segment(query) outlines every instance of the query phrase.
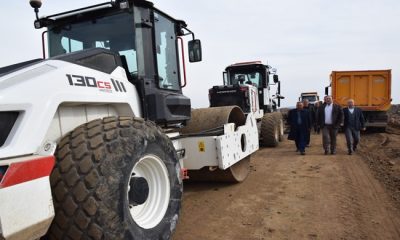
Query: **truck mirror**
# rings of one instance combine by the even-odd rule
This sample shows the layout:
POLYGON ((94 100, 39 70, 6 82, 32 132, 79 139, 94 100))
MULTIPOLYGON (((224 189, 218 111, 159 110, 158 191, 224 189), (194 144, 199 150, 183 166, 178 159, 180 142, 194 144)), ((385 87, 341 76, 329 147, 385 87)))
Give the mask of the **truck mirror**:
POLYGON ((189 62, 198 62, 202 61, 202 56, 201 41, 197 39, 195 39, 188 42, 189 58, 189 62))
POLYGON ((278 83, 279 82, 279 78, 278 75, 273 75, 273 79, 274 83, 278 83))

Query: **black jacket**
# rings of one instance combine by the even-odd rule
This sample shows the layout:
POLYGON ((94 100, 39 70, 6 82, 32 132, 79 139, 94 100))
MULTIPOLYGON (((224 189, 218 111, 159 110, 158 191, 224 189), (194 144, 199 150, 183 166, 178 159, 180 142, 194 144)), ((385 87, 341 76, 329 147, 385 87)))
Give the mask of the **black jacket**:
MULTIPOLYGON (((340 126, 343 122, 343 111, 340 105, 333 103, 332 114, 332 125, 336 128, 340 128, 340 126)), ((325 125, 325 108, 326 104, 323 104, 318 110, 318 117, 317 121, 318 123, 321 127, 322 129, 325 125)))
POLYGON ((315 111, 314 106, 310 105, 308 107, 304 107, 303 109, 308 110, 310 115, 310 122, 311 120, 310 124, 312 125, 314 124, 316 119, 315 118, 315 111))
MULTIPOLYGON (((363 115, 362 111, 360 108, 354 107, 354 111, 353 114, 355 114, 355 122, 353 128, 358 131, 364 128, 365 126, 365 119, 363 115)), ((344 128, 347 129, 345 128, 349 127, 350 121, 350 114, 351 114, 348 108, 347 107, 343 109, 344 117, 344 128)))
POLYGON ((297 124, 297 109, 293 109, 289 111, 288 116, 288 122, 290 125, 290 130, 288 138, 290 140, 295 140, 298 131, 301 131, 305 133, 311 128, 311 121, 309 111, 306 109, 301 110, 300 113, 301 120, 302 124, 300 125, 297 124))

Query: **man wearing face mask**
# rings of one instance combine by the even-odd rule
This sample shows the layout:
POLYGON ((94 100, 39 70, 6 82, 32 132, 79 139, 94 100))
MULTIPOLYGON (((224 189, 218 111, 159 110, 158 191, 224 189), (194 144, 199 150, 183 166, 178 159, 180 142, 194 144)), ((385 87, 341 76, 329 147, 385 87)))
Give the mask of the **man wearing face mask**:
POLYGON ((344 127, 346 139, 348 150, 348 154, 351 155, 357 148, 357 146, 360 140, 360 129, 365 130, 365 121, 364 117, 362 113, 362 110, 354 106, 354 101, 353 99, 349 99, 347 103, 349 105, 343 110, 344 114, 344 127))
POLYGON ((320 107, 318 117, 318 123, 322 129, 323 145, 324 150, 326 156, 329 152, 333 155, 336 154, 336 140, 339 129, 343 122, 343 111, 340 105, 333 103, 332 96, 325 96, 325 103, 320 107))

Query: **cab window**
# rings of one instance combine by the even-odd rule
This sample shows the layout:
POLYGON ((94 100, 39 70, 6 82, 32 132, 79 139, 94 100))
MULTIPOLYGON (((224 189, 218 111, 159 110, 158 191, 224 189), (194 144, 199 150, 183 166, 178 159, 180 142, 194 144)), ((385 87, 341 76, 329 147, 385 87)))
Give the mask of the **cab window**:
POLYGON ((156 47, 156 54, 159 83, 159 87, 163 89, 176 90, 180 90, 180 84, 178 67, 177 50, 177 46, 175 28, 175 23, 170 20, 159 13, 155 12, 154 15, 154 19, 156 47))

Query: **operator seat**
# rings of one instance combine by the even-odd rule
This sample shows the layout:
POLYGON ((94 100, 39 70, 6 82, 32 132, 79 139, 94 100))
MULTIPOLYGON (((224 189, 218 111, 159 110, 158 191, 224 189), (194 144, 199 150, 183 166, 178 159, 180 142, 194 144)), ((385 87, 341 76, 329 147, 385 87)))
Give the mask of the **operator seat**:
POLYGON ((245 76, 243 75, 239 75, 238 78, 238 82, 239 84, 243 84, 245 80, 245 76))

